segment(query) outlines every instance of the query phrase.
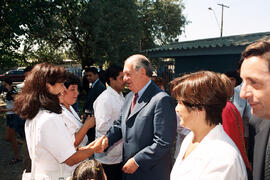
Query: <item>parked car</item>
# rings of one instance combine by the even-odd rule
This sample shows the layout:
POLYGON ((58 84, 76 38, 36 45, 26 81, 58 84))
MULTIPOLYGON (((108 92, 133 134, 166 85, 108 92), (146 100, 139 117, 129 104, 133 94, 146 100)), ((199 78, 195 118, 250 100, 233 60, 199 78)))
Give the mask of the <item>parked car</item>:
POLYGON ((1 75, 0 76, 0 81, 3 81, 3 79, 8 78, 12 80, 10 81, 16 82, 20 82, 24 81, 25 76, 24 75, 24 70, 11 70, 9 71, 8 71, 5 73, 1 75))

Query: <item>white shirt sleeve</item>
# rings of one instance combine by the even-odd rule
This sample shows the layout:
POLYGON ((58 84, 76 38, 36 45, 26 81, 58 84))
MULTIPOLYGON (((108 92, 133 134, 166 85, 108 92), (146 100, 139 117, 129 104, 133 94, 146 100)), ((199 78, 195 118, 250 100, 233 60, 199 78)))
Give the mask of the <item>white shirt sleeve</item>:
POLYGON ((104 99, 98 99, 94 104, 94 113, 96 121, 96 131, 101 134, 104 135, 105 135, 107 131, 108 131, 112 124, 112 116, 113 111, 111 102, 107 101, 104 99))
POLYGON ((40 128, 40 132, 38 142, 42 142, 40 145, 44 147, 44 149, 46 149, 56 158, 58 162, 62 163, 75 153, 76 151, 73 143, 74 139, 68 131, 63 119, 61 115, 57 115, 42 124, 40 128))

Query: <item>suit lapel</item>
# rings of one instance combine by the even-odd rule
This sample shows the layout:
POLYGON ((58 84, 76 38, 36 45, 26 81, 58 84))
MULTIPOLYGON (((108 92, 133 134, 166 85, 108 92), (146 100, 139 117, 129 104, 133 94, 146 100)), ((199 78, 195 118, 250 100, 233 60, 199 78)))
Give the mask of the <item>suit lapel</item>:
MULTIPOLYGON (((136 104, 133 110, 129 115, 127 120, 128 120, 133 116, 139 112, 142 108, 148 104, 151 99, 156 93, 155 87, 153 83, 151 82, 149 86, 146 89, 142 95, 139 99, 139 100, 136 104)), ((132 98, 131 98, 129 106, 129 111, 130 109, 132 98)))
POLYGON ((99 89, 100 85, 99 79, 94 86, 95 87, 91 87, 96 90, 99 89))
POLYGON ((125 120, 125 122, 128 118, 130 111, 131 104, 132 102, 132 98, 134 94, 135 93, 131 93, 130 95, 126 97, 127 99, 126 98, 127 103, 126 106, 123 107, 123 120, 125 120))
POLYGON ((138 102, 138 104, 137 102, 133 110, 129 115, 128 120, 130 118, 141 110, 148 102, 142 100, 141 102, 141 97, 139 101, 138 102))
POLYGON ((266 148, 268 140, 269 135, 270 121, 270 120, 262 120, 259 125, 259 131, 257 135, 255 137, 254 151, 254 155, 253 159, 254 163, 253 168, 254 166, 254 171, 255 174, 258 173, 256 176, 263 173, 261 173, 263 171, 265 155, 266 148), (261 172, 255 172, 256 171, 261 171, 261 172), (256 170, 255 169, 256 167, 256 170))

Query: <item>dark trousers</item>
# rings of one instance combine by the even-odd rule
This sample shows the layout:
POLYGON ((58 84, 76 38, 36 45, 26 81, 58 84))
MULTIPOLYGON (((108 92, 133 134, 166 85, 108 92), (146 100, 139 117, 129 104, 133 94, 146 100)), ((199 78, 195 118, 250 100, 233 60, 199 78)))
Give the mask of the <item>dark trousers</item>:
POLYGON ((120 164, 114 164, 110 165, 102 164, 103 167, 106 175, 107 176, 107 180, 122 180, 122 163, 118 163, 120 164))

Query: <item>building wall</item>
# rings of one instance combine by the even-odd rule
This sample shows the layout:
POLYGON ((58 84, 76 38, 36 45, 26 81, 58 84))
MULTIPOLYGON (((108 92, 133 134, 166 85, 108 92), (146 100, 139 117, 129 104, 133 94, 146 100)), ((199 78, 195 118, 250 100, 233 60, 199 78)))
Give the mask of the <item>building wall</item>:
POLYGON ((176 57, 175 62, 175 71, 176 75, 182 74, 185 73, 193 72, 201 70, 208 70, 217 72, 221 72, 223 73, 230 70, 236 70, 240 59, 240 54, 230 54, 226 55, 214 55, 194 56, 188 56, 176 57))

